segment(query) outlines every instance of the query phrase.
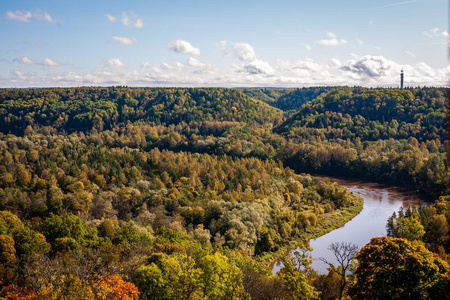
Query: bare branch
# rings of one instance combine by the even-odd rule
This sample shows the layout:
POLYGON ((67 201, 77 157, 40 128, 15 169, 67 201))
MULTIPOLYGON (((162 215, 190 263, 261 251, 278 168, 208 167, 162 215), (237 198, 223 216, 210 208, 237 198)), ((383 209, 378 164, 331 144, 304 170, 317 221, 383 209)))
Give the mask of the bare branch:
POLYGON ((331 263, 324 258, 320 258, 320 260, 329 265, 333 269, 341 276, 340 293, 339 299, 341 299, 344 290, 346 286, 346 274, 360 247, 352 243, 342 242, 335 242, 329 245, 328 250, 332 251, 338 263, 338 267, 337 268, 331 263))

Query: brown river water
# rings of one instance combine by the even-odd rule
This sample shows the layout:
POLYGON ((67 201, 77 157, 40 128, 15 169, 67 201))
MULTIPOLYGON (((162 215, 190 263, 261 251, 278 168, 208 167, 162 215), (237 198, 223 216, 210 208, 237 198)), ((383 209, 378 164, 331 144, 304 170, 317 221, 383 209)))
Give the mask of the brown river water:
MULTIPOLYGON (((318 238, 310 240, 310 245, 313 249, 312 253, 313 261, 311 267, 315 269, 318 273, 326 274, 328 266, 318 258, 325 258, 328 262, 337 263, 331 251, 327 249, 330 244, 334 242, 350 242, 357 245, 360 248, 369 243, 371 238, 386 235, 386 226, 387 220, 393 213, 398 211, 402 207, 406 208, 415 206, 426 205, 424 201, 416 194, 410 191, 396 187, 391 187, 379 184, 353 181, 330 178, 330 180, 348 188, 352 192, 360 196, 364 199, 364 206, 362 211, 350 221, 343 226, 328 233, 318 238)), ((274 264, 272 268, 273 273, 276 274, 284 265, 278 260, 274 264)))

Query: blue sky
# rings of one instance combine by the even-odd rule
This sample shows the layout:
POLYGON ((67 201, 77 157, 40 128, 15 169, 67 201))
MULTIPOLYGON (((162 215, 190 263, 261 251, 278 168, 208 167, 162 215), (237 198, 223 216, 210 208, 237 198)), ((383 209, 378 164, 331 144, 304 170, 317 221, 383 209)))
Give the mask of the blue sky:
POLYGON ((125 85, 132 86, 267 86, 292 87, 330 85, 398 86, 400 69, 405 69, 405 82, 406 86, 447 85, 450 73, 447 50, 448 30, 448 2, 444 0, 358 0, 326 1, 254 0, 126 1, 103 0, 99 1, 1 0, 0 5, 0 87, 95 86, 125 85))

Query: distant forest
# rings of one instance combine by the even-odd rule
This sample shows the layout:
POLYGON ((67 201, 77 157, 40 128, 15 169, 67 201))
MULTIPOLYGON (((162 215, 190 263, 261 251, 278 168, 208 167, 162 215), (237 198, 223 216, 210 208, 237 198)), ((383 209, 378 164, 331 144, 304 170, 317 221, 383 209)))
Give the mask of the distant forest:
POLYGON ((448 165, 446 151, 447 90, 442 88, 374 89, 355 87, 317 87, 293 89, 261 89, 81 87, 77 88, 0 89, 0 299, 345 299, 450 299, 450 201, 448 165), (282 258, 285 268, 276 275, 271 274, 269 264, 292 246, 299 245, 343 225, 362 210, 362 199, 336 183, 309 175, 310 173, 392 184, 419 192, 431 203, 426 207, 399 211, 386 221, 387 237, 374 239, 359 251, 349 270, 342 272, 343 265, 330 267, 328 275, 320 275, 311 268, 308 254, 282 258))

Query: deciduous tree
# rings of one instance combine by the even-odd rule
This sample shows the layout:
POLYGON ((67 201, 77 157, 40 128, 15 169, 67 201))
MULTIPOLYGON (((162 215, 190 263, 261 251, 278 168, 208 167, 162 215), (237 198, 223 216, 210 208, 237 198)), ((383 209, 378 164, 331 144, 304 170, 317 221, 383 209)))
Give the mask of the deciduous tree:
POLYGON ((377 237, 372 239, 370 243, 363 247, 356 257, 360 265, 356 268, 356 282, 349 290, 349 294, 356 299, 448 299, 449 294, 447 289, 449 283, 448 276, 449 268, 448 264, 428 251, 424 246, 412 243, 405 239, 400 238, 382 237, 377 237))

